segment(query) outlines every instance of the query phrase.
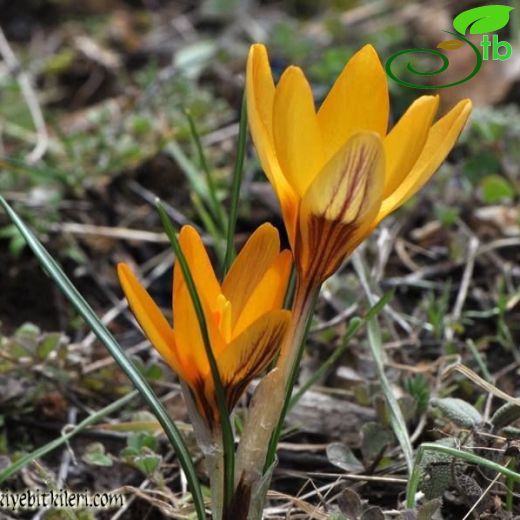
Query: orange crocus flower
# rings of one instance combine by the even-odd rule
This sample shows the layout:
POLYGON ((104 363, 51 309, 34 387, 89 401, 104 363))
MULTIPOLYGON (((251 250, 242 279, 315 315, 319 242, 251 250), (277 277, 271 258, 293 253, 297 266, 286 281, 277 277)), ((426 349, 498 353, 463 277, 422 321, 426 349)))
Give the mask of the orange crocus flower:
POLYGON ((292 65, 285 70, 276 86, 273 80, 266 49, 262 44, 251 46, 247 66, 246 89, 249 126, 263 168, 279 199, 300 279, 309 286, 316 286, 337 270, 344 259, 371 233, 378 223, 412 197, 427 181, 442 163, 454 145, 471 111, 471 101, 463 100, 437 122, 433 123, 439 102, 437 96, 422 96, 413 103, 388 134, 389 100, 386 74, 373 47, 367 44, 347 63, 320 108, 316 112, 311 88, 301 69, 292 65))
MULTIPOLYGON (((254 232, 237 257, 220 286, 201 239, 194 227, 184 226, 180 231, 179 242, 190 268, 204 312, 211 344, 225 392, 228 409, 232 409, 250 381, 264 371, 277 352, 289 322, 290 312, 281 309, 290 273, 291 255, 288 250, 281 251, 277 229, 265 223, 254 232)), ((168 364, 190 388, 199 412, 211 426, 218 424, 219 413, 215 395, 215 389, 195 309, 179 264, 175 263, 173 287, 173 328, 126 264, 122 263, 118 265, 119 280, 132 310, 147 337, 168 364)))

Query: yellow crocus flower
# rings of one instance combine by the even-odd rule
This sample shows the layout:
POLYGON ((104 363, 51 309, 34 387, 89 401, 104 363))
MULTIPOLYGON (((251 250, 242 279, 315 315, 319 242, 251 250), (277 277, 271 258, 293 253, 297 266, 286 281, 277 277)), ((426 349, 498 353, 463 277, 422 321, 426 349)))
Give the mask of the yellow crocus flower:
MULTIPOLYGON (((199 295, 207 324, 211 345, 225 392, 228 409, 232 409, 250 381, 266 369, 278 350, 289 322, 290 312, 281 309, 290 273, 291 255, 288 250, 280 251, 278 231, 269 224, 264 224, 255 231, 236 258, 222 284, 218 282, 201 238, 193 227, 185 226, 180 231, 179 242, 187 261, 199 295)), ((178 261, 174 268, 173 295, 173 327, 125 263, 118 264, 118 274, 121 285, 132 310, 147 337, 168 364, 190 388, 199 412, 210 426, 218 425, 219 414, 213 381, 195 309, 178 261)))
POLYGON ((311 87, 300 68, 291 66, 286 69, 275 87, 266 50, 262 44, 256 44, 251 47, 248 60, 246 82, 247 105, 251 134, 263 168, 281 203, 282 212, 301 282, 309 286, 317 286, 338 269, 343 260, 369 235, 380 221, 407 201, 422 187, 442 163, 454 145, 471 111, 471 101, 463 100, 437 122, 432 123, 438 108, 438 96, 422 96, 413 103, 388 134, 389 100, 386 74, 373 46, 367 45, 357 52, 345 66, 320 108, 316 113, 311 87))

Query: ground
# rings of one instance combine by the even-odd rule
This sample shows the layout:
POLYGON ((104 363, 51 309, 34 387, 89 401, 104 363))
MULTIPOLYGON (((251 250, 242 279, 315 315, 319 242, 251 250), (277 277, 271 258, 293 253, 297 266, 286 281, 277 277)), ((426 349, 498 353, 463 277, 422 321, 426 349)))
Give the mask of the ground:
MULTIPOLYGON (((211 0, 202 1, 46 1, 0 2, 0 24, 5 40, 0 51, 0 191, 43 242, 130 356, 137 362, 188 440, 203 483, 206 471, 192 434, 177 379, 145 340, 125 304, 114 270, 118 261, 128 261, 138 272, 166 313, 171 297, 172 253, 153 204, 160 195, 176 225, 192 222, 209 242, 224 243, 208 206, 206 175, 189 123, 196 125, 221 208, 228 213, 247 52, 252 41, 267 43, 275 75, 295 63, 307 72, 319 103, 348 59, 364 43, 373 43, 384 62, 393 52, 416 47, 435 48, 457 12, 477 6, 475 2, 403 2, 211 0)), ((446 76, 431 77, 427 93, 440 93, 442 112, 467 95, 477 106, 457 146, 426 188, 379 228, 322 290, 299 377, 301 385, 319 371, 320 376, 289 414, 265 513, 265 518, 460 519, 475 505, 471 518, 513 518, 520 513, 520 499, 512 481, 497 477, 496 471, 437 452, 426 452, 421 470, 422 510, 404 508, 407 468, 394 432, 377 369, 379 359, 401 407, 416 455, 421 443, 440 441, 514 470, 518 459, 519 395, 519 265, 520 113, 518 17, 498 33, 513 46, 511 61, 488 61, 473 79, 452 89, 439 88, 446 76), (371 306, 385 294, 388 303, 376 313, 381 330, 380 351, 370 340, 364 318, 371 306)), ((133 391, 130 383, 53 283, 4 213, 0 213, 0 470, 61 435, 86 418, 101 413, 96 422, 53 451, 35 460, 0 484, 2 489, 42 488, 104 491, 124 488, 128 501, 124 510, 1 514, 14 518, 158 518, 191 513, 190 503, 176 458, 143 402, 136 397, 106 415, 102 409, 133 391)), ((237 248, 265 220, 275 224, 287 245, 277 200, 262 173, 252 143, 248 142, 236 235, 237 248)), ((390 81, 392 124, 415 98, 426 92, 390 81)), ((454 52, 448 78, 464 77, 469 59, 463 48, 454 52)), ((217 265, 223 248, 213 247, 213 259, 217 265)), ((397 70, 406 77, 404 61, 397 70)))

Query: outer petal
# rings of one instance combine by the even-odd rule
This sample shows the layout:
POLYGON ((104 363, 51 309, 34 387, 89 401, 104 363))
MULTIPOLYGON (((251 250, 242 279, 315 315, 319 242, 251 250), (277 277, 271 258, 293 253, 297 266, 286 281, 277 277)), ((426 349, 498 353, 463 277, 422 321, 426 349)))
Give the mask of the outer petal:
POLYGON ((148 293, 139 282, 128 266, 121 262, 117 267, 118 277, 129 304, 135 316, 149 340, 161 355, 178 375, 185 380, 186 374, 182 364, 177 355, 173 329, 170 326, 162 313, 148 293))
MULTIPOLYGON (((179 240, 181 248, 189 266, 193 278, 200 295, 204 297, 211 309, 215 308, 218 296, 221 292, 220 286, 215 275, 214 271, 203 243, 197 231, 192 226, 186 225, 181 228, 179 235, 179 240)), ((180 265, 176 261, 175 267, 174 284, 182 281, 180 265)), ((173 292, 174 297, 177 289, 174 285, 173 292)))
POLYGON ((288 249, 280 253, 266 272, 252 293, 239 316, 236 317, 236 323, 232 335, 235 337, 241 334, 247 327, 261 316, 269 311, 282 308, 289 280, 292 260, 292 254, 288 249))
MULTIPOLYGON (((229 409, 233 408, 243 391, 251 380, 265 370, 274 357, 280 346, 288 326, 290 318, 290 312, 285 310, 274 310, 262 316, 249 327, 229 345, 218 360, 218 363, 222 381, 225 388, 229 409)), ((208 389, 210 396, 213 389, 211 384, 208 389)))
POLYGON ((280 201, 285 224, 291 241, 294 239, 298 202, 296 194, 285 178, 280 168, 274 145, 272 127, 272 118, 275 89, 269 64, 266 48, 260 44, 254 44, 250 50, 247 64, 246 83, 246 92, 249 126, 256 149, 262 166, 280 201))
POLYGON ((366 45, 351 58, 337 79, 318 112, 318 118, 322 133, 325 150, 325 160, 329 159, 354 133, 365 130, 377 132, 382 138, 386 134, 388 122, 389 108, 388 88, 386 74, 375 50, 371 45, 366 45))
POLYGON ((429 133, 424 148, 412 169, 393 193, 384 199, 377 217, 376 222, 380 221, 411 198, 429 179, 442 163, 455 144, 470 114, 472 105, 470 100, 462 100, 452 110, 433 125, 429 133))
POLYGON ((279 253, 280 245, 278 231, 270 224, 265 223, 254 232, 246 243, 233 263, 222 285, 222 292, 231 303, 232 313, 232 326, 233 326, 256 287, 279 253))
POLYGON ((295 254, 296 263, 301 276, 314 283, 321 283, 338 268, 346 254, 350 253, 357 242, 358 234, 370 225, 377 214, 381 203, 384 183, 384 155, 382 143, 379 135, 371 132, 363 132, 354 135, 330 160, 306 193, 301 205, 299 234, 295 254))
POLYGON ((384 145, 386 161, 385 184, 384 197, 390 195, 401 183, 416 162, 426 142, 434 116, 438 108, 439 96, 423 96, 414 101, 384 140, 384 145))
MULTIPOLYGON (((187 381, 193 385, 194 378, 207 378, 210 372, 209 364, 199 324, 198 318, 193 305, 192 299, 181 272, 176 270, 174 276, 182 281, 176 281, 174 285, 176 289, 174 296, 173 317, 174 315, 175 339, 180 358, 182 357, 184 364, 192 368, 192 378, 187 381)), ((225 343, 220 333, 217 320, 203 295, 199 294, 207 325, 211 347, 216 357, 225 349, 225 343)))
POLYGON ((286 178, 301 198, 323 164, 323 148, 321 134, 315 111, 312 90, 303 73, 298 67, 290 66, 283 74, 276 89, 273 110, 273 133, 276 151, 280 166, 286 178))

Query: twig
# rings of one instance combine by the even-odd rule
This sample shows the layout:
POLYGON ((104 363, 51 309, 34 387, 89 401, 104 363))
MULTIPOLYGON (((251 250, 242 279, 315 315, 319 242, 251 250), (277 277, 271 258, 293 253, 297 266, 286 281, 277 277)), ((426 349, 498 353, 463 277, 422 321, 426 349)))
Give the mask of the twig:
MULTIPOLYGON (((72 450, 67 441, 67 446, 62 455, 58 476, 56 484, 57 488, 63 488, 66 481, 70 465, 70 464, 74 457, 72 450)), ((67 427, 72 427, 76 425, 77 419, 77 408, 73 406, 69 409, 68 416, 68 423, 67 427)))
POLYGON ((128 228, 103 226, 70 222, 56 223, 50 226, 50 232, 67 233, 78 235, 86 235, 111 238, 132 241, 136 241, 158 243, 167 243, 169 239, 161 232, 154 232, 143 230, 137 230, 128 228))
MULTIPOLYGON (((370 305, 374 305, 381 296, 373 291, 368 280, 364 267, 362 252, 358 249, 352 256, 352 263, 361 284, 368 298, 370 305)), ((400 325, 403 330, 410 334, 412 333, 412 328, 390 305, 386 305, 383 309, 383 313, 390 317, 394 321, 400 325)))
POLYGON ((7 67, 10 74, 15 78, 18 83, 32 118, 37 137, 36 145, 27 158, 28 163, 33 164, 42 158, 48 147, 49 139, 47 130, 41 109, 29 75, 23 70, 16 56, 10 46, 1 27, 0 28, 0 53, 7 67))
POLYGON ((459 319, 461 315, 463 306, 466 298, 474 268, 476 254, 478 249, 479 243, 478 239, 475 237, 471 237, 469 247, 468 256, 461 283, 453 311, 452 316, 455 319, 459 319))
MULTIPOLYGON (((115 361, 110 355, 101 359, 95 361, 86 366, 82 371, 82 375, 85 375, 111 365, 115 363, 115 361)), ((140 342, 136 345, 126 350, 127 355, 134 355, 148 348, 150 344, 148 340, 145 340, 140 342)))

